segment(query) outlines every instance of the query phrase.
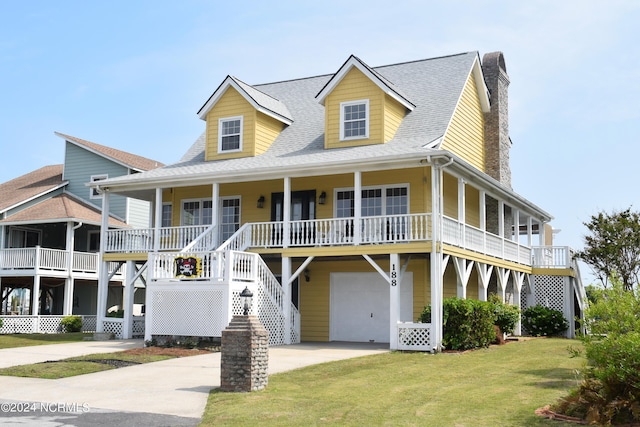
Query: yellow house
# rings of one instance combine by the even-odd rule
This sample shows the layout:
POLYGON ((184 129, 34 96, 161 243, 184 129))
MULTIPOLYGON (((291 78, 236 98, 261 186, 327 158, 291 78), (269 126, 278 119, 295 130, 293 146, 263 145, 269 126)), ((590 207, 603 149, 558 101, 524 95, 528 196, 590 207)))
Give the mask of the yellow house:
MULTIPOLYGON (((569 320, 581 314, 584 291, 568 248, 552 246, 551 215, 513 190, 510 183, 507 90, 509 82, 502 53, 465 53, 372 68, 353 55, 332 74, 252 86, 228 75, 197 113, 207 128, 177 163, 135 175, 99 181, 107 211, 111 193, 153 202, 155 224, 149 229, 113 230, 103 223, 101 239, 102 262, 129 263, 130 282, 146 277, 146 340, 158 335, 219 336, 233 314, 241 313, 240 291, 247 287, 254 293, 252 310, 269 330, 271 345, 305 341, 371 341, 388 343, 392 349, 440 350, 442 339, 442 299, 453 296, 486 300, 489 293, 522 307, 542 302, 563 311, 569 320), (432 306, 432 324, 414 323, 426 304, 432 306)), ((132 285, 124 294, 125 321, 99 318, 98 329, 127 337, 132 285)), ((105 268, 97 304, 104 309, 108 275, 105 268)))

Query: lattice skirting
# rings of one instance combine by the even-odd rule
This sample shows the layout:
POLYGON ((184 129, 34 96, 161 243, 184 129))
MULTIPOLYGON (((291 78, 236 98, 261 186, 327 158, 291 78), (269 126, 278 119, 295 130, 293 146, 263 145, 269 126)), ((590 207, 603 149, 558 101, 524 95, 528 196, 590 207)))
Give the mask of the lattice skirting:
POLYGON ((398 323, 398 350, 428 351, 432 350, 431 341, 431 324, 423 323, 398 323))
MULTIPOLYGON (((4 324, 0 329, 0 334, 31 333, 58 333, 62 332, 61 322, 65 315, 41 316, 21 315, 19 316, 0 316, 4 324)), ((96 316, 87 316, 81 315, 83 324, 81 332, 94 332, 96 327, 96 316)))

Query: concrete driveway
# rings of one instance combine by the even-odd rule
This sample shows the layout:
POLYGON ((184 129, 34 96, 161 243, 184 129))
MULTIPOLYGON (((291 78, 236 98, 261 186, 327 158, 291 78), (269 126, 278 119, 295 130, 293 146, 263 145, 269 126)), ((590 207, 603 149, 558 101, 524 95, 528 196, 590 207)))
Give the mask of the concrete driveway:
MULTIPOLYGON (((210 390, 220 386, 220 352, 211 354, 174 359, 56 380, 10 377, 1 377, 0 394, 0 418, 11 417, 11 422, 21 425, 55 426, 70 425, 79 426, 119 424, 138 425, 197 425, 204 411, 210 390), (36 404, 27 408, 24 402, 36 404)), ((269 374, 287 371, 315 364, 387 352, 389 344, 349 343, 304 343, 294 345, 273 347, 269 348, 269 374)), ((60 344, 0 350, 0 367, 62 359, 78 355, 122 350, 144 346, 141 340, 119 341, 90 341, 68 344, 60 344)))

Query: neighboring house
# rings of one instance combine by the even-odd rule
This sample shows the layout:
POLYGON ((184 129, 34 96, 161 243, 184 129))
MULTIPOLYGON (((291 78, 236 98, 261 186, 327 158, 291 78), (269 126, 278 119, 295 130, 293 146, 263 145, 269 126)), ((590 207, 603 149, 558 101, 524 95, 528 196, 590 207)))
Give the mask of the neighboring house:
MULTIPOLYGON (((147 269, 146 339, 162 335, 219 336, 233 314, 242 312, 238 293, 246 286, 254 292, 253 310, 270 332, 271 345, 303 341, 387 341, 391 348, 439 350, 442 340, 442 298, 454 296, 485 300, 491 292, 522 308, 539 302, 562 310, 569 320, 581 315, 584 291, 568 248, 552 246, 551 215, 511 189, 506 68, 501 52, 486 54, 481 62, 477 51, 373 68, 353 55, 332 74, 252 86, 232 76, 226 77, 198 112, 207 129, 177 163, 143 173, 102 181, 106 202, 120 194, 154 203, 154 229, 122 230, 102 228, 103 262, 124 262, 147 269), (432 306, 432 324, 413 323, 425 306, 432 306)), ((98 330, 129 336, 132 308, 125 303, 125 326, 103 318, 106 307, 106 275, 100 285, 98 330)), ((133 288, 127 279, 125 295, 133 288)))
MULTIPOLYGON (((96 311, 100 240, 100 229, 103 219, 108 219, 109 226, 117 229, 149 226, 150 204, 145 201, 116 196, 110 198, 110 216, 102 216, 102 193, 86 184, 113 177, 124 176, 145 171, 162 165, 154 161, 67 135, 55 133, 65 141, 64 164, 46 166, 0 185, 0 314, 18 316, 5 318, 3 332, 23 332, 56 330, 62 314, 95 315, 96 311), (41 321, 38 315, 57 315, 56 319, 41 321)), ((119 264, 110 264, 109 301, 112 305, 121 305, 124 276, 119 264)), ((137 297, 144 302, 144 291, 137 297)))

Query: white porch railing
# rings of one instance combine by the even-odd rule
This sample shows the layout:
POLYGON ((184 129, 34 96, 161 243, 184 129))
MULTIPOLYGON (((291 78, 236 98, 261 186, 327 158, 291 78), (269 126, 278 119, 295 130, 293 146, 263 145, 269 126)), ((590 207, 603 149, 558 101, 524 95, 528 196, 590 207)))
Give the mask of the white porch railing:
MULTIPOLYGON (((105 252, 120 252, 124 253, 135 252, 149 252, 155 250, 154 240, 155 232, 155 228, 144 228, 140 229, 113 229, 106 232, 106 241, 105 252)), ((197 225, 193 226, 188 226, 168 227, 160 228, 159 233, 158 249, 163 251, 172 250, 178 251, 181 250, 211 228, 211 225, 197 225)))
POLYGON ((261 259, 259 254, 233 251, 214 251, 216 252, 176 253, 159 252, 149 254, 150 270, 148 280, 155 281, 180 280, 195 280, 221 282, 247 282, 256 280, 257 269, 256 265, 261 259), (176 257, 197 257, 200 261, 201 272, 197 276, 189 277, 179 277, 181 272, 177 270, 176 257))
MULTIPOLYGON (((243 251, 249 248, 314 247, 346 245, 390 244, 427 241, 432 238, 432 215, 428 213, 414 214, 371 216, 360 218, 358 227, 355 218, 336 218, 290 221, 286 228, 284 222, 266 222, 246 223, 217 249, 223 251, 243 251)), ((156 246, 162 251, 170 251, 197 252, 211 250, 215 245, 218 233, 216 227, 209 226, 160 228, 160 241, 157 246, 153 244, 153 229, 119 230, 108 230, 106 252, 152 252, 156 246)), ((448 217, 442 217, 442 235, 444 243, 518 263, 529 264, 531 260, 531 249, 527 246, 493 234, 448 217)))
POLYGON ((447 217, 443 217, 443 242, 452 245, 492 256, 514 262, 528 265, 531 261, 531 248, 525 245, 503 238, 494 234, 460 222, 454 219, 447 217))
POLYGON ((574 252, 569 246, 540 246, 538 247, 533 247, 532 250, 531 261, 532 267, 543 268, 570 268, 573 264, 574 252))
MULTIPOLYGON (((20 248, 4 249, 0 250, 0 271, 5 270, 32 270, 40 273, 53 272, 63 274, 69 274, 69 267, 71 268, 71 272, 92 275, 97 275, 99 267, 99 253, 93 253, 81 252, 73 251, 70 267, 68 263, 70 253, 65 250, 53 249, 38 247, 32 248, 20 248)), ((110 267, 114 268, 115 264, 110 267)))

